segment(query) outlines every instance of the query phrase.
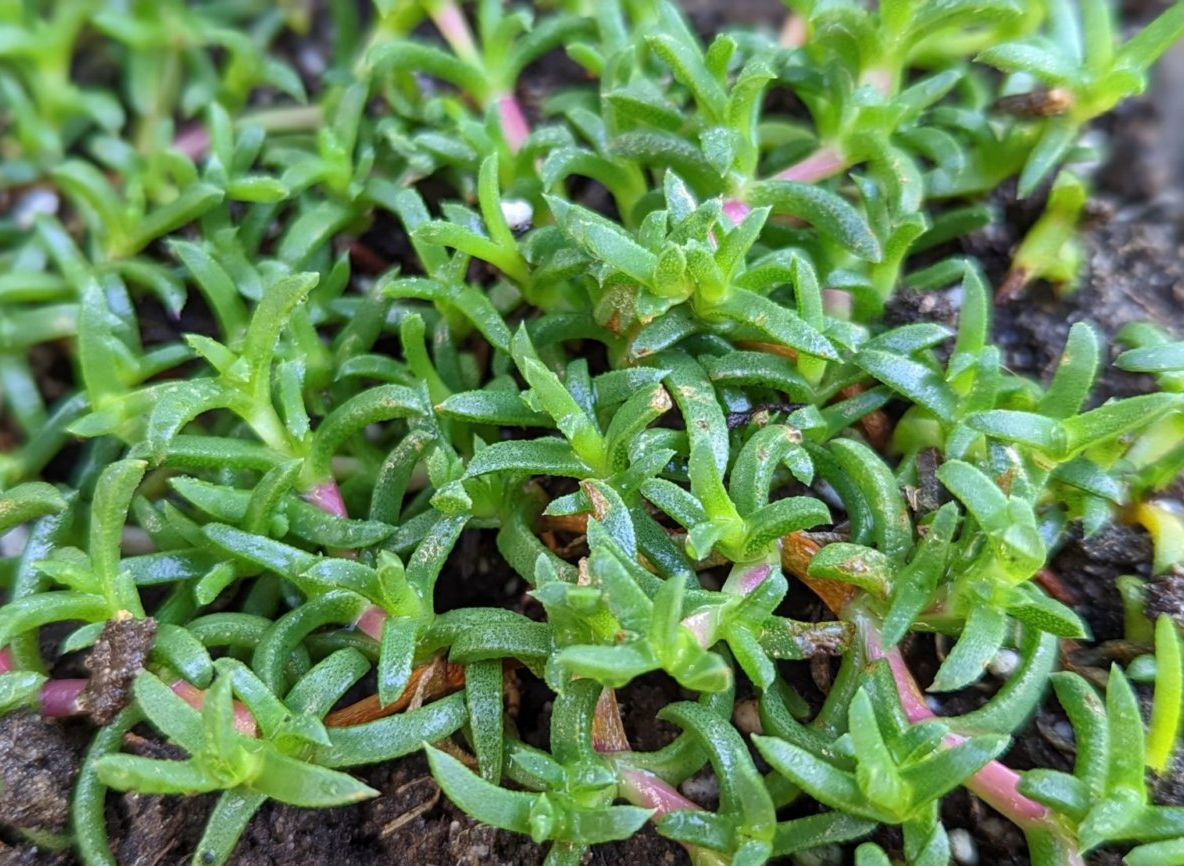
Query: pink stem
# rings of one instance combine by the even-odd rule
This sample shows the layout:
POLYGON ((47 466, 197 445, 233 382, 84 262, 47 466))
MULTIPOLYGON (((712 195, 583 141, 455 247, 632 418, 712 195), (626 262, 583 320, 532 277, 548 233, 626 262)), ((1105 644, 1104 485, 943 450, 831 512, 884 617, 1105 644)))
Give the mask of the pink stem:
POLYGON ((707 649, 714 641, 714 634, 717 623, 716 611, 708 608, 690 615, 681 621, 681 625, 689 629, 694 635, 698 643, 702 648, 707 649))
POLYGON ((870 660, 886 659, 891 670, 901 704, 910 723, 915 723, 936 717, 935 713, 930 709, 897 648, 885 649, 878 630, 865 620, 858 623, 863 627, 867 655, 870 660))
MULTIPOLYGON (((1018 792, 1020 776, 1013 770, 993 759, 966 782, 965 786, 989 805, 1023 829, 1028 829, 1047 820, 1050 815, 1045 807, 1018 792)), ((929 707, 897 648, 885 649, 875 626, 866 619, 860 619, 859 624, 864 634, 866 650, 869 660, 887 659, 900 701, 907 717, 912 724, 938 717, 929 707)), ((942 741, 952 748, 966 742, 966 738, 956 734, 948 734, 942 741)))
POLYGON ((737 225, 745 219, 751 211, 751 207, 744 202, 738 199, 725 199, 722 209, 724 214, 735 224, 737 225))
POLYGON ((863 76, 862 83, 872 88, 878 93, 886 98, 890 96, 895 89, 893 76, 891 72, 883 68, 874 68, 867 71, 863 76))
POLYGON ((383 627, 388 617, 387 612, 378 606, 370 606, 364 610, 355 622, 355 627, 363 633, 376 640, 381 640, 383 627))
MULTIPOLYGON (((759 562, 755 564, 734 567, 723 587, 723 591, 733 595, 747 596, 757 589, 773 572, 773 565, 769 562, 759 562)), ((682 620, 681 624, 692 632, 702 648, 707 649, 717 640, 716 634, 719 626, 719 607, 709 607, 691 614, 682 620)))
MULTIPOLYGON (((188 704, 199 711, 204 703, 206 692, 182 680, 178 680, 171 685, 172 690, 188 704)), ((233 702, 235 729, 247 736, 254 737, 258 735, 256 723, 248 708, 237 700, 233 702)))
POLYGON ((210 145, 210 138, 207 130, 202 124, 194 122, 184 127, 175 137, 173 143, 173 148, 181 152, 195 162, 199 161, 207 155, 210 145))
MULTIPOLYGON (((1047 808, 1024 796, 1018 790, 1019 774, 997 761, 991 761, 966 782, 966 787, 994 809, 1012 820, 1022 828, 1029 827, 1048 818, 1047 808)), ((946 741, 954 740, 964 741, 960 736, 948 735, 946 741)))
POLYGON ((783 25, 779 38, 780 45, 786 48, 800 48, 806 43, 808 35, 807 23, 804 17, 795 13, 790 13, 783 25))
POLYGON ((504 138, 511 151, 517 152, 521 149, 531 132, 530 126, 522 107, 515 95, 507 94, 497 98, 496 105, 502 128, 504 138))
MULTIPOLYGON (((791 181, 803 183, 814 183, 837 175, 847 167, 847 160, 837 150, 830 146, 824 146, 809 156, 790 166, 773 176, 770 180, 779 181, 791 181)), ((747 216, 752 209, 742 198, 734 197, 723 200, 723 211, 736 225, 747 216)))
POLYGON ((844 170, 847 166, 847 162, 843 156, 831 146, 821 148, 814 153, 774 175, 773 180, 795 181, 805 183, 812 183, 832 177, 844 170))
MULTIPOLYGON (((87 685, 87 679, 51 679, 43 684, 39 697, 41 715, 49 717, 63 717, 77 715, 82 711, 77 702, 78 697, 87 685)), ((4 647, 0 652, 0 674, 11 672, 16 668, 10 647, 4 647)))
POLYGON ((743 596, 749 595, 759 587, 772 573, 772 566, 768 563, 760 563, 760 564, 746 568, 741 571, 737 582, 736 593, 743 596))
POLYGON ((837 289, 828 288, 822 290, 822 297, 824 309, 827 314, 839 318, 846 319, 850 318, 853 306, 852 297, 849 292, 837 289))
POLYGON ((40 701, 41 713, 48 717, 64 717, 76 715, 83 711, 78 704, 78 698, 85 689, 88 683, 88 679, 56 679, 47 682, 43 685, 40 694, 40 701))
POLYGON ((304 494, 305 500, 331 515, 341 517, 348 517, 348 513, 335 479, 329 479, 316 485, 304 494))
POLYGON ((622 796, 635 805, 656 810, 655 819, 673 811, 684 810, 702 810, 702 807, 685 797, 672 786, 653 773, 644 770, 623 766, 619 768, 620 790, 622 796))
POLYGON ((430 4, 429 14, 436 26, 456 55, 467 62, 477 64, 479 55, 467 21, 458 5, 450 0, 444 0, 444 2, 430 4))
MULTIPOLYGON (((680 794, 676 789, 654 774, 647 771, 621 766, 619 770, 619 794, 634 805, 655 810, 651 820, 657 823, 663 815, 682 810, 693 810, 702 811, 702 807, 680 794)), ((716 853, 699 847, 683 844, 695 866, 724 866, 727 861, 716 853)))
MULTIPOLYGON (((327 480, 315 485, 303 494, 305 500, 330 515, 345 518, 350 517, 335 479, 330 476, 327 480)), ((357 551, 346 549, 332 549, 328 551, 331 555, 348 559, 357 559, 357 551)))

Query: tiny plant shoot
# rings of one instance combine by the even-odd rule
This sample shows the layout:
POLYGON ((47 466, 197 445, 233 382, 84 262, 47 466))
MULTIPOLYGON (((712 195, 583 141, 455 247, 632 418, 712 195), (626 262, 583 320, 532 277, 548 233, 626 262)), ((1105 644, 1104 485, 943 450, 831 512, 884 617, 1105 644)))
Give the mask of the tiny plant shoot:
POLYGON ((943 866, 953 855, 941 803, 961 787, 1024 836, 1034 866, 1080 866, 1101 850, 1133 866, 1184 865, 1184 808, 1156 800, 1156 780, 1178 769, 1184 671, 1179 621, 1145 612, 1151 581, 1184 567, 1184 523, 1169 491, 1184 465, 1184 343, 1153 322, 1126 326, 1110 349, 1092 324, 1077 323, 1043 384, 1010 372, 992 336, 992 311, 1043 280, 1072 291, 1084 257, 1078 222, 1090 197, 1090 122, 1147 88, 1150 65, 1184 33, 1184 1, 1137 30, 1121 24, 1109 0, 786 0, 784 28, 700 36, 671 0, 212 2, 0 4, 0 672, 0 713, 86 718, 93 736, 74 783, 67 829, 15 828, 20 843, 73 850, 86 866, 115 866, 106 820, 111 792, 215 796, 193 863, 222 865, 266 800, 315 809, 380 797, 364 767, 423 752, 442 794, 475 819, 546 845, 548 866, 577 866, 590 848, 652 827, 703 866, 830 862, 844 850, 860 866, 943 866), (1050 560, 1070 540, 1121 522, 1146 529, 1155 552, 1144 573, 1119 580, 1127 640, 1103 669, 1062 664, 1090 631, 1058 594, 1050 560), (998 217, 990 202, 1006 184, 1039 215, 995 286, 959 243, 998 217), (1071 759, 1056 767, 1013 768, 1008 755, 1040 706, 1069 720, 1071 759), (889 324, 884 312, 904 286, 954 299, 957 324, 889 324), (682 691, 652 718, 623 720, 618 699, 638 683, 665 681, 682 691), (1156 385, 1138 395, 1100 401, 1093 385, 1108 360, 1156 385), (549 735, 512 700, 526 683, 550 701, 549 735), (946 694, 977 686, 978 704, 960 716, 942 709, 946 694), (634 748, 659 718, 675 733, 657 751, 634 748), (82 652, 90 676, 58 675, 62 656, 82 652), (710 803, 684 781, 706 772, 719 786, 710 803), (920 674, 936 635, 945 651, 920 674))

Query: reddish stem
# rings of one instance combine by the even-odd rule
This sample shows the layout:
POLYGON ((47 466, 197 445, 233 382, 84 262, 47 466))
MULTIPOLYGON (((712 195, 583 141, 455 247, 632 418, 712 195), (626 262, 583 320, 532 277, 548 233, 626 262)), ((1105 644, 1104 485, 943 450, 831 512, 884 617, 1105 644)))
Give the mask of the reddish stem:
POLYGON ((173 148, 181 152, 195 162, 201 161, 208 153, 210 145, 209 133, 203 124, 195 122, 185 126, 175 137, 173 143, 173 148))
MULTIPOLYGON (((77 703, 78 697, 87 685, 87 679, 51 679, 44 683, 39 694, 40 712, 46 717, 65 717, 79 714, 82 710, 77 703)), ((16 668, 10 647, 4 647, 0 652, 0 674, 9 673, 16 668)))
MULTIPOLYGON (((656 823, 666 814, 681 810, 702 810, 702 807, 685 797, 673 786, 652 772, 632 767, 617 761, 618 783, 618 795, 635 805, 654 810, 651 820, 656 823)), ((624 728, 614 690, 605 687, 601 692, 594 713, 592 729, 592 743, 596 752, 626 759, 631 750, 624 728)), ((695 866, 724 866, 724 861, 712 852, 694 846, 683 844, 695 866)))
POLYGON ((792 49, 801 47, 807 42, 808 30, 806 19, 802 16, 795 13, 789 13, 783 25, 779 37, 779 44, 783 47, 792 49))
POLYGON ((80 714, 83 710, 78 703, 78 698, 88 685, 88 679, 51 679, 42 686, 39 698, 42 715, 49 717, 66 717, 80 714))
MULTIPOLYGON (((635 805, 655 810, 651 820, 657 823, 663 815, 682 810, 702 811, 702 807, 685 797, 658 776, 647 771, 619 765, 619 792, 626 800, 635 805)), ((683 844, 695 866, 723 866, 727 862, 721 855, 703 848, 683 844)))
POLYGON ((529 136, 531 131, 530 126, 520 102, 514 94, 506 94, 497 98, 495 102, 504 137, 509 148, 515 152, 520 151, 529 136))
POLYGON ((348 513, 337 484, 333 477, 315 485, 303 495, 305 500, 331 515, 341 517, 348 517, 348 513))
MULTIPOLYGON (((233 703, 235 729, 247 736, 254 737, 258 735, 256 723, 248 708, 236 699, 233 703)), ((195 709, 200 710, 204 703, 206 692, 182 680, 178 680, 171 685, 172 690, 188 704, 195 709)))
POLYGON ((478 65, 480 57, 467 21, 458 5, 450 0, 444 0, 444 2, 432 3, 429 9, 429 14, 436 26, 456 55, 467 62, 478 65))
POLYGON ((886 98, 890 97, 895 90, 895 77, 891 71, 881 67, 868 70, 862 77, 862 84, 869 86, 882 96, 886 98))
POLYGON ((745 219, 751 211, 750 206, 738 199, 725 199, 722 209, 724 214, 735 224, 737 225, 745 219))
MULTIPOLYGON (((809 156, 775 174, 770 180, 777 181, 791 181, 803 183, 814 183, 835 176, 844 170, 848 164, 846 158, 833 147, 828 145, 821 148, 809 156)), ((751 207, 740 197, 724 198, 723 213, 737 224, 749 214, 751 207)))
MULTIPOLYGON (((748 596, 770 577, 773 571, 773 565, 769 562, 759 562, 741 567, 735 567, 724 584, 723 591, 733 595, 748 596)), ((688 616, 681 621, 681 625, 689 629, 695 636, 698 643, 703 649, 707 649, 716 642, 719 625, 720 608, 716 607, 707 607, 688 616)))
MULTIPOLYGON (((768 563, 762 563, 746 568, 740 572, 733 591, 739 595, 746 596, 756 590, 772 574, 772 566, 768 563)), ((725 592, 729 589, 725 584, 725 592)))
POLYGON ((847 160, 832 146, 824 146, 809 156, 790 166, 773 176, 772 180, 794 181, 804 183, 814 183, 837 175, 847 167, 847 160))
POLYGON ((685 797, 672 786, 653 773, 644 770, 623 766, 619 768, 620 790, 623 797, 633 804, 656 810, 655 820, 663 815, 677 810, 702 810, 702 807, 685 797))
POLYGON ((385 610, 377 606, 370 606, 364 610, 355 622, 355 626, 358 630, 377 641, 381 639, 383 628, 388 616, 385 610))
MULTIPOLYGON (((1028 829, 1047 820, 1049 816, 1047 808, 1018 792, 1019 774, 997 761, 992 760, 966 782, 965 786, 982 800, 1023 829, 1028 829)), ((905 715, 911 723, 937 718, 936 714, 930 709, 910 672, 898 648, 885 649, 878 631, 870 621, 861 618, 859 624, 865 636, 865 646, 869 660, 887 659, 905 715)), ((948 734, 942 741, 952 748, 966 742, 966 738, 956 734, 948 734)))

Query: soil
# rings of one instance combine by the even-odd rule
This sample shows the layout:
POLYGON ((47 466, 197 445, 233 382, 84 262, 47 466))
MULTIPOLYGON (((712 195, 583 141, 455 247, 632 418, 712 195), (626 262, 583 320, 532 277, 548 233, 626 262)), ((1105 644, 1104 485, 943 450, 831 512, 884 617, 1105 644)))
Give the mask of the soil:
MULTIPOLYGON (((1067 296, 1039 283, 995 312, 994 333, 1011 369, 1048 381, 1072 323, 1089 320, 1108 339, 1127 321, 1149 318, 1184 334, 1184 269, 1180 234, 1179 165, 1164 157, 1164 128, 1156 102, 1137 99, 1105 122, 1113 156, 1095 175, 1102 204, 1085 236, 1087 267, 1078 292, 1067 296)), ((521 837, 477 824, 453 806, 435 784, 421 755, 357 772, 382 795, 358 806, 307 811, 268 802, 248 827, 230 862, 236 866, 492 864, 538 866, 546 850, 521 837)), ((26 711, 0 717, 0 866, 70 866, 71 855, 28 845, 24 831, 57 833, 68 825, 70 789, 90 733, 86 723, 45 720, 26 711)), ((1118 525, 1086 540, 1074 531, 1051 563, 1051 572, 1100 642, 1122 637, 1122 610, 1113 579, 1124 573, 1147 574, 1150 542, 1140 530, 1118 525)), ((179 866, 188 862, 213 804, 212 796, 181 798, 112 793, 107 800, 112 850, 121 866, 179 866)), ((467 533, 442 577, 441 594, 450 604, 496 604, 528 611, 521 579, 505 573, 487 534, 467 533)), ((153 633, 145 626, 114 625, 105 632, 87 662, 95 682, 85 698, 96 722, 111 718, 126 702, 128 686, 141 666, 153 633)), ((942 809, 947 828, 968 830, 980 866, 1027 864, 1027 850, 1020 832, 963 790, 948 796, 942 809)), ((1040 200, 1019 201, 1006 189, 996 198, 1004 219, 966 240, 959 251, 980 257, 993 286, 999 285, 1009 268, 1011 252, 1040 212, 1040 200)), ((619 703, 632 746, 651 751, 670 741, 677 729, 654 719, 658 708, 680 697, 677 685, 662 677, 644 677, 619 692, 619 703)), ((1006 759, 1017 766, 1069 767, 1073 752, 1056 701, 1042 707, 1006 759)), ((587 862, 600 866, 681 866, 690 862, 684 850, 647 827, 628 841, 596 847, 587 862)), ((682 0, 696 28, 709 34, 732 22, 778 27, 785 10, 774 0, 682 0)), ((545 746, 551 710, 545 687, 520 672, 521 707, 517 721, 523 739, 545 746)), ((360 240, 359 258, 375 257, 362 271, 381 271, 392 261, 412 261, 405 236, 378 224, 360 240)), ((535 112, 548 91, 579 73, 564 57, 555 54, 529 72, 520 91, 529 112, 535 112)), ((893 321, 956 321, 947 297, 904 293, 895 297, 889 314, 893 321)), ((1171 613, 1184 626, 1184 577, 1171 575, 1151 583, 1149 609, 1171 613)), ((832 667, 804 663, 785 667, 786 674, 816 708, 832 667)), ((1096 401, 1148 390, 1149 380, 1109 369, 1100 380, 1096 401)), ((1159 784, 1156 795, 1164 802, 1184 800, 1184 768, 1178 762, 1159 784)), ((147 754, 163 754, 151 731, 138 728, 127 748, 147 754)), ((801 618, 813 618, 820 607, 795 589, 787 602, 801 618)), ((960 711, 986 699, 982 691, 949 697, 948 712, 960 711)), ((887 827, 874 837, 890 854, 901 851, 899 832, 887 827)), ((910 648, 933 665, 934 645, 931 641, 910 648)), ((1141 17, 1153 14, 1162 3, 1128 3, 1141 17)), ((1118 862, 1115 852, 1101 851, 1090 859, 1097 866, 1118 862)), ((850 852, 810 859, 819 863, 850 862, 850 852)), ((1184 89, 1162 88, 1169 101, 1184 89)))
POLYGON ((142 669, 152 646, 158 625, 153 618, 135 619, 129 615, 108 621, 87 658, 86 665, 89 675, 87 687, 79 697, 80 705, 88 712, 97 725, 110 724, 122 709, 130 703, 132 683, 142 669))
POLYGON ((45 719, 27 709, 0 717, 0 815, 5 829, 43 830, 56 833, 66 828, 69 817, 69 797, 78 762, 79 746, 86 741, 74 735, 65 725, 45 719))

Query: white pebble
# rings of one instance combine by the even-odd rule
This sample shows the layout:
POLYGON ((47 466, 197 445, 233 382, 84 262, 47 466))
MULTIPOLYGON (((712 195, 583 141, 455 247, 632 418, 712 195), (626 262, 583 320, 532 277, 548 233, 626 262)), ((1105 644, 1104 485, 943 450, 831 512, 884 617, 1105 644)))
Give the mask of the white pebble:
POLYGON ((531 228, 533 217, 533 210, 531 205, 528 201, 521 199, 503 199, 501 203, 502 214, 512 232, 521 232, 531 228))
POLYGON ((733 713, 733 722, 742 732, 750 734, 763 734, 757 702, 753 699, 747 699, 737 703, 733 713))
POLYGON ((35 187, 26 192, 20 200, 14 210, 14 221, 20 230, 32 227, 35 217, 40 214, 52 215, 57 212, 59 205, 59 196, 51 190, 35 187))
POLYGON ((997 652, 988 665, 989 672, 998 679, 1007 680, 1015 671, 1019 664, 1019 656, 1015 651, 1008 649, 1002 649, 997 652))
POLYGON ((685 796, 699 804, 717 801, 719 797, 719 788, 718 781, 714 773, 709 772, 694 775, 684 781, 679 787, 680 792, 685 796))
POLYGON ((976 842, 969 832, 962 828, 955 828, 948 831, 951 854, 955 862, 968 866, 976 866, 979 860, 979 854, 976 842))
POLYGON ((0 533, 0 558, 14 558, 22 555, 28 539, 28 528, 22 525, 17 525, 5 533, 0 533))

